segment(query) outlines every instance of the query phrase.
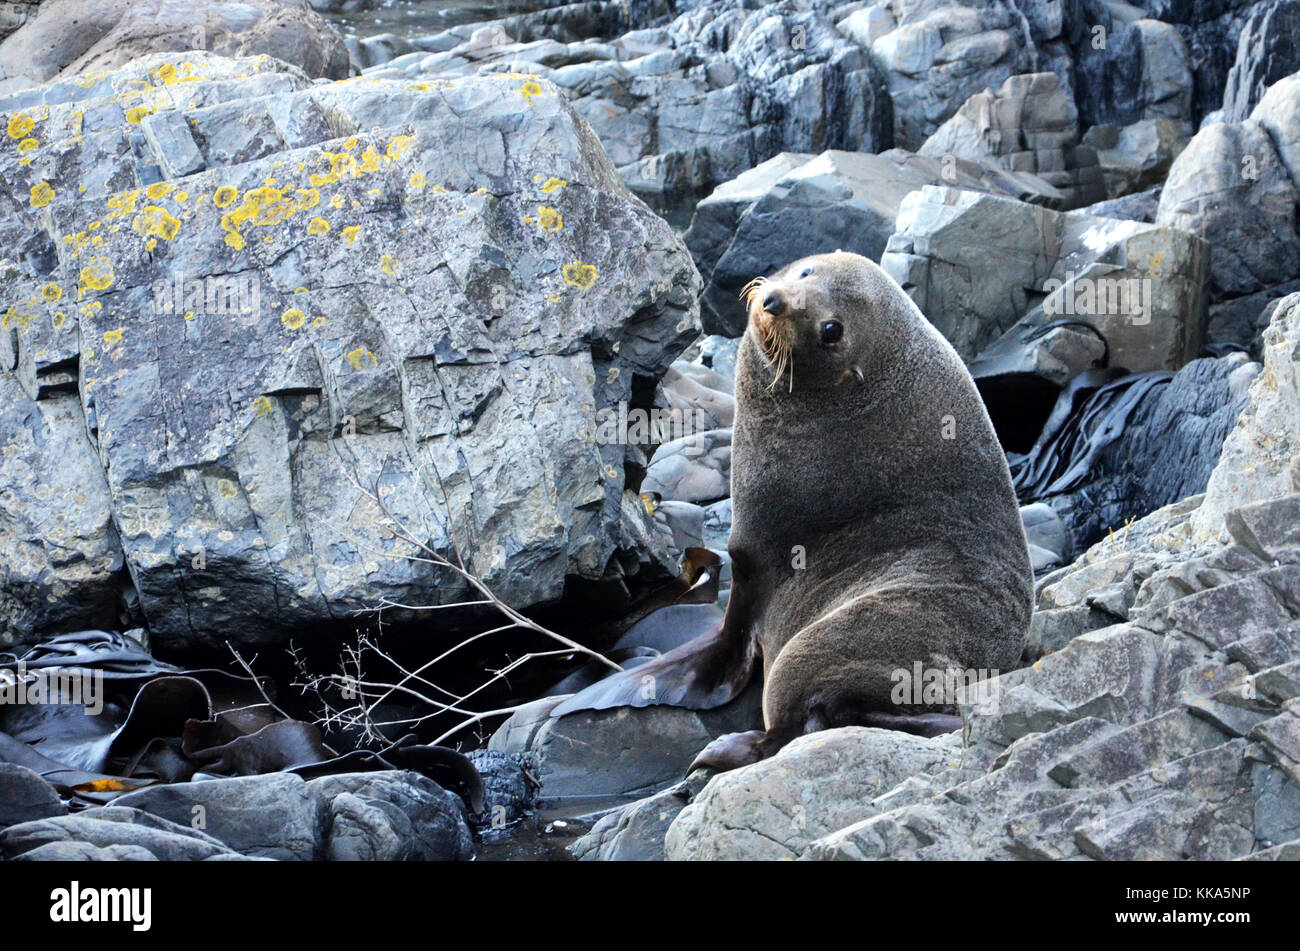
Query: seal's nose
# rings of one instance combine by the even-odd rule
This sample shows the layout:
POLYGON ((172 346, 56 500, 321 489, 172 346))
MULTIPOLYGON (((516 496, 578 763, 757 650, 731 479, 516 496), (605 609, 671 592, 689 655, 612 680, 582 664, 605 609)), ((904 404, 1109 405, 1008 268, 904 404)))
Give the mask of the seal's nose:
POLYGON ((762 303, 762 310, 773 316, 782 316, 787 309, 787 302, 784 294, 777 290, 773 289, 766 294, 762 303))

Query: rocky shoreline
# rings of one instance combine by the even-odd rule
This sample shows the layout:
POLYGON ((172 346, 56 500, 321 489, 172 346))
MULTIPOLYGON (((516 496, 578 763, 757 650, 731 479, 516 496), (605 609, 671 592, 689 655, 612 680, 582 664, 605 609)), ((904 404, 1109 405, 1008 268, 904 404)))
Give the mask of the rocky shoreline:
POLYGON ((59 701, 0 705, 0 857, 86 859, 1288 859, 1300 857, 1300 387, 1300 4, 1290 0, 1201 4, 943 0, 465 4, 360 0, 110 0, 85 17, 81 0, 21 0, 0 13, 0 274, 0 674, 83 639, 139 666, 104 714, 57 743, 41 734, 59 701), (720 618, 728 596, 733 378, 744 284, 800 256, 839 248, 877 259, 967 361, 1008 453, 1037 580, 1035 613, 1022 668, 998 673, 992 694, 960 704, 963 731, 931 739, 860 727, 805 735, 770 760, 716 776, 684 770, 718 734, 762 726, 758 688, 714 712, 655 707, 549 716, 558 700, 609 670, 654 658, 720 618), (204 671, 217 666, 242 679, 290 709, 237 728, 204 671), (191 678, 208 698, 160 701, 156 719, 141 698, 157 678, 191 678), (78 775, 45 780, 33 752, 78 775), (249 759, 214 753, 238 739, 259 752, 249 759))

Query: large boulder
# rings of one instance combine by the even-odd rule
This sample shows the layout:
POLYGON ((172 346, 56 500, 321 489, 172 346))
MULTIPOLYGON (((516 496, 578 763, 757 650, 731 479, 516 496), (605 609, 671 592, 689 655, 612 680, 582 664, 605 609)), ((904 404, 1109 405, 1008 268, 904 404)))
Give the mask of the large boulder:
POLYGON ((1133 370, 1177 369, 1199 353, 1204 330, 1208 248, 1205 243, 1187 232, 1133 221, 1099 218, 1079 212, 1059 212, 998 196, 928 186, 908 195, 901 204, 898 221, 880 263, 965 358, 971 358, 988 347, 989 359, 1008 348, 1020 350, 1026 337, 1052 318, 1076 318, 1097 326, 1109 341, 1111 363, 1133 370))
POLYGON ((207 50, 227 57, 269 55, 302 68, 310 76, 337 79, 350 75, 350 59, 342 37, 302 0, 197 0, 183 3, 161 0, 40 0, 38 9, 0 44, 0 95, 46 83, 52 79, 93 72, 107 73, 149 54, 207 50))
POLYGON ((1241 506, 1300 491, 1300 294, 1292 294, 1279 303, 1263 339, 1263 369, 1250 387, 1249 402, 1224 442, 1220 461, 1208 481, 1205 500, 1192 519, 1197 532, 1204 537, 1218 537, 1226 532, 1225 512, 1241 506))
POLYGON ((1211 292, 1217 297, 1236 297, 1288 280, 1300 275, 1300 236, 1296 229, 1297 188, 1274 146, 1274 139, 1258 121, 1248 120, 1238 124, 1214 123, 1201 130, 1174 162, 1162 192, 1156 223, 1189 231, 1206 239, 1211 245, 1211 292))
POLYGON ((302 73, 270 59, 238 60, 189 54, 149 57, 108 75, 61 81, 8 98, 10 146, 0 154, 0 235, 10 250, 3 354, 28 402, 6 417, 4 480, 21 504, 4 544, 23 554, 17 584, 0 591, 5 615, 33 627, 72 627, 67 605, 96 604, 106 583, 137 604, 157 647, 274 641, 305 624, 338 618, 388 599, 403 604, 448 603, 466 592, 459 575, 422 560, 420 545, 453 559, 456 548, 496 593, 519 608, 559 598, 570 575, 598 579, 652 563, 668 569, 677 558, 625 482, 625 462, 640 449, 598 439, 598 418, 641 401, 696 332, 697 273, 667 225, 629 195, 601 146, 557 88, 535 77, 504 75, 421 84, 365 80, 312 85, 302 73), (63 446, 84 495, 68 520, 56 477, 41 486, 43 446, 63 446), (76 553, 40 550, 30 539, 59 520, 76 553))
POLYGON ((1011 76, 996 90, 985 90, 973 96, 923 143, 918 154, 937 158, 952 156, 974 160, 989 159, 1012 171, 1035 174, 1063 192, 1066 208, 1077 208, 1109 197, 1094 149, 1080 145, 1073 107, 1054 72, 1011 76))
MULTIPOLYGON (((1025 20, 1017 10, 993 1, 910 3, 894 0, 854 11, 839 23, 840 30, 868 48, 884 68, 894 104, 895 145, 914 150, 972 96, 984 89, 997 87, 1010 76, 1030 71, 1053 51, 1038 44, 1061 33, 1059 21, 1035 36, 1027 35, 1025 20)), ((1069 74, 1068 60, 1056 53, 1055 64, 1064 78, 1069 74)))
POLYGON ((1083 125, 1112 124, 1124 126, 1145 119, 1164 118, 1174 120, 1190 132, 1194 115, 1193 103, 1194 59, 1177 27, 1161 20, 1148 18, 1128 19, 1124 14, 1134 9, 1117 4, 1081 3, 1075 8, 1083 12, 1075 52, 1075 85, 1080 121, 1083 125))
POLYGON ((707 284, 701 299, 701 318, 707 332, 738 335, 744 330, 744 309, 737 301, 739 291, 754 277, 770 273, 800 257, 842 248, 878 261, 892 232, 903 197, 924 185, 941 185, 1002 195, 1052 206, 1063 204, 1065 195, 1036 175, 1005 170, 986 157, 974 161, 950 155, 930 157, 893 149, 879 155, 831 150, 815 157, 792 153, 781 154, 722 185, 697 205, 685 239, 707 284))

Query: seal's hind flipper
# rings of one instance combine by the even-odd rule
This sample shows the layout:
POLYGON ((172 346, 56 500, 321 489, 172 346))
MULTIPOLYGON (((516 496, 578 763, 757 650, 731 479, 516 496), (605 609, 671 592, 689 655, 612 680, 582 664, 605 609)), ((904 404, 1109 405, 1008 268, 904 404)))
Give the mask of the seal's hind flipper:
POLYGON ((584 689, 556 706, 551 712, 552 717, 583 710, 597 710, 623 706, 639 707, 666 705, 695 709, 710 709, 723 705, 738 695, 750 681, 756 668, 756 654, 747 643, 740 643, 725 619, 707 632, 647 663, 615 674, 584 689))

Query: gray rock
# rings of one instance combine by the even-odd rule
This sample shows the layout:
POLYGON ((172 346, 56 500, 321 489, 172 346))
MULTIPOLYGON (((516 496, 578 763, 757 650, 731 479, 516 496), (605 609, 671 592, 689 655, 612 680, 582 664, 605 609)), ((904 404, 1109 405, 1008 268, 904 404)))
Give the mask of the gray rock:
POLYGON ((473 846, 462 800, 424 776, 408 771, 382 771, 366 773, 342 774, 321 777, 307 783, 307 789, 328 813, 329 819, 325 842, 325 857, 331 861, 466 861, 474 857, 473 846))
POLYGON ((1279 159, 1269 132, 1256 121, 1248 120, 1238 124, 1214 124, 1200 130, 1174 162, 1162 192, 1156 223, 1160 225, 1188 230, 1211 242, 1211 291, 1218 296, 1233 296, 1250 293, 1295 277, 1300 267, 1300 240, 1295 227, 1297 192, 1291 177, 1279 159))
POLYGON ((43 0, 36 13, 0 44, 0 95, 36 86, 55 78, 111 71, 149 54, 206 51, 229 57, 269 55, 297 66, 313 77, 346 78, 352 68, 342 37, 302 0, 197 0, 183 5, 156 0, 98 0, 90 6, 80 0, 43 0))
POLYGON ((328 803, 312 793, 309 783, 294 774, 278 773, 145 787, 119 797, 114 805, 138 810, 164 821, 203 833, 239 853, 281 860, 322 860, 327 857, 326 842, 329 825, 328 803))
POLYGON ((878 812, 871 801, 895 788, 907 777, 954 767, 961 756, 956 735, 927 739, 893 731, 846 727, 797 738, 776 755, 753 766, 716 775, 672 823, 665 840, 666 857, 671 860, 765 860, 799 858, 814 840, 878 812))
POLYGON ((722 185, 698 205, 685 239, 707 284, 701 300, 703 326, 710 332, 737 336, 745 329, 745 311, 737 295, 752 278, 773 272, 793 259, 837 248, 878 260, 894 228, 900 205, 905 195, 927 184, 939 184, 1059 205, 1066 197, 1053 186, 1031 174, 1004 170, 987 158, 912 155, 899 149, 877 155, 832 151, 813 157, 784 153, 722 185))
POLYGON ((490 738, 488 749, 528 755, 541 786, 540 795, 548 801, 574 798, 604 800, 616 797, 640 797, 658 791, 681 780, 694 757, 718 735, 756 728, 761 725, 761 693, 756 684, 728 705, 714 711, 695 711, 664 706, 585 711, 552 718, 550 712, 564 697, 543 698, 515 712, 490 738))
MULTIPOLYGON (((1106 185, 1106 193, 1110 201, 1158 186, 1166 177, 1173 162, 1186 146, 1189 140, 1184 124, 1165 118, 1145 119, 1124 127, 1101 125, 1090 128, 1082 139, 1082 144, 1095 150, 1106 185)), ((1106 215, 1094 205, 1089 210, 1090 214, 1106 215)), ((1153 218, 1139 218, 1135 220, 1153 220, 1153 218)), ((1118 217, 1131 217, 1124 213, 1118 217)), ((1122 208, 1131 206, 1111 206, 1122 208)))
POLYGON ((1225 512, 1254 502, 1290 495, 1300 491, 1300 355, 1300 295, 1292 294, 1279 304, 1263 339, 1264 367, 1249 389, 1249 402, 1225 441, 1221 457, 1208 482, 1205 500, 1193 517, 1193 528, 1199 541, 1225 535, 1225 512))
MULTIPOLYGON (((1208 250, 1204 242, 1180 230, 1071 212, 1061 213, 1002 197, 928 186, 906 196, 881 264, 963 356, 995 361, 1010 353, 1015 361, 1030 360, 1020 371, 1051 373, 1050 365, 1057 362, 1066 379, 1087 366, 1067 367, 1058 357, 1037 350, 1026 357, 1023 338, 1050 320, 1069 316, 1095 324, 1110 341, 1111 362, 1134 370, 1177 369, 1199 352, 1204 328, 1204 283, 1208 276, 1208 250), (1049 365, 1040 369, 1033 364, 1042 358, 1049 365)), ((1085 359, 1090 350, 1070 348, 1076 359, 1085 359)))
POLYGON ((114 805, 76 814, 25 822, 0 831, 0 856, 6 859, 53 860, 78 860, 89 857, 101 860, 108 858, 140 860, 150 857, 162 861, 197 861, 231 853, 230 849, 213 837, 184 823, 176 823, 139 809, 114 805))
POLYGON ((702 790, 710 777, 708 771, 696 771, 675 785, 602 816, 591 829, 571 846, 572 853, 579 861, 662 861, 666 859, 664 842, 668 829, 679 814, 702 790))
POLYGON ((282 860, 463 860, 472 857, 472 844, 461 800, 415 772, 381 772, 329 775, 308 782, 293 774, 280 773, 147 787, 119 798, 116 802, 204 832, 240 854, 282 860))
POLYGON ((1080 147, 1073 107, 1054 72, 1010 76, 996 91, 986 89, 967 100, 960 109, 931 135, 919 149, 920 155, 938 158, 952 156, 975 160, 987 158, 1014 172, 1035 174, 1063 192, 1065 208, 1075 208, 1109 197, 1096 152, 1090 147, 1080 147))
POLYGON ((1222 117, 1224 122, 1238 122, 1247 118, 1268 87, 1300 70, 1300 46, 1295 38, 1300 34, 1300 4, 1293 0, 1271 0, 1248 5, 1248 16, 1237 43, 1236 59, 1227 75, 1222 108, 1222 117))
MULTIPOLYGON (((577 111, 591 124, 630 188, 658 208, 682 198, 689 201, 782 151, 860 150, 872 153, 893 145, 893 107, 882 73, 866 50, 840 35, 827 18, 825 5, 784 0, 754 9, 742 3, 688 5, 656 30, 616 37, 592 23, 602 36, 589 39, 555 30, 556 24, 509 18, 462 33, 461 42, 403 71, 411 79, 498 72, 533 72, 563 88, 577 111)), ((613 11, 615 29, 626 24, 613 5, 586 5, 613 11)))
POLYGON ((1161 189, 1161 185, 1156 185, 1144 191, 1098 202, 1080 209, 1080 212, 1098 217, 1125 219, 1153 224, 1158 211, 1161 189))
POLYGON ((694 267, 666 224, 628 194, 590 130, 549 83, 511 76, 467 78, 440 85, 370 81, 315 85, 276 60, 231 60, 194 53, 145 58, 82 87, 68 80, 18 94, 3 104, 28 116, 35 138, 68 141, 23 166, 12 149, 0 161, 9 213, 0 217, 6 247, 34 249, 13 258, 3 358, 38 408, 10 403, 3 438, 20 449, 3 460, 18 531, 3 537, 14 578, 0 597, 4 619, 18 629, 108 623, 120 590, 140 608, 157 645, 274 642, 310 623, 331 621, 389 598, 408 605, 463 599, 465 587, 452 573, 407 558, 417 549, 395 536, 393 517, 448 557, 455 542, 470 568, 517 608, 561 598, 568 577, 604 578, 609 564, 673 566, 673 552, 624 483, 625 464, 642 450, 596 439, 598 415, 631 400, 634 386, 657 379, 696 333, 694 267), (137 159, 130 108, 186 116, 206 170, 146 187, 146 170, 170 164, 142 136, 137 159), (63 482, 76 483, 71 507, 48 508, 63 482), (61 474, 36 449, 42 441, 63 453, 61 474), (43 182, 53 191, 47 207, 31 207, 31 191, 43 182), (213 300, 183 297, 199 280, 213 300), (454 300, 451 311, 420 305, 454 300))
POLYGON ((708 431, 680 438, 664 444, 656 450, 641 486, 642 493, 655 492, 664 499, 700 503, 710 503, 730 496, 731 428, 708 431))
POLYGON ((0 763, 0 829, 26 822, 48 818, 65 814, 66 808, 53 788, 35 772, 24 767, 8 763, 0 763))

